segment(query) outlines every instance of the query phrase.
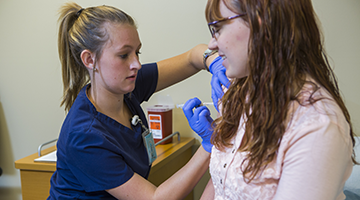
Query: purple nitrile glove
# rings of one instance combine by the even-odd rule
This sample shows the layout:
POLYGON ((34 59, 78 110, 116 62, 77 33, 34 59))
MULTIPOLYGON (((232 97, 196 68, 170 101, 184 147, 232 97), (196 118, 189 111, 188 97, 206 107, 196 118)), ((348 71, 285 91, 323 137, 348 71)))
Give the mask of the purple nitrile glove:
POLYGON ((209 67, 210 72, 213 74, 211 81, 211 88, 212 86, 211 94, 212 92, 211 97, 213 101, 214 105, 214 106, 219 113, 218 107, 219 101, 222 97, 224 94, 222 87, 223 84, 227 89, 230 85, 230 82, 225 73, 226 71, 225 67, 222 64, 223 61, 221 57, 219 56, 213 60, 209 67))
POLYGON ((201 106, 201 102, 197 97, 190 99, 185 103, 183 107, 183 111, 187 119, 192 130, 196 132, 202 139, 202 145, 205 150, 210 153, 213 145, 212 145, 210 140, 213 132, 213 128, 211 126, 211 122, 212 124, 213 120, 210 116, 210 112, 208 108, 205 106, 201 106), (194 107, 195 109, 193 113, 193 111, 194 107))

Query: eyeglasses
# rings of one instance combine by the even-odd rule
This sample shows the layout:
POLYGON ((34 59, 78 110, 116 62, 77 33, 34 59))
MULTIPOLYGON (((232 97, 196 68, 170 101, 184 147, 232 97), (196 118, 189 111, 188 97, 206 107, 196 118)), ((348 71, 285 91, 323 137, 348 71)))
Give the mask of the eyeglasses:
POLYGON ((213 38, 217 39, 219 37, 219 33, 220 27, 216 25, 218 24, 218 23, 234 19, 246 15, 246 13, 242 13, 244 14, 240 14, 226 18, 216 21, 215 21, 208 23, 208 26, 211 34, 213 38))

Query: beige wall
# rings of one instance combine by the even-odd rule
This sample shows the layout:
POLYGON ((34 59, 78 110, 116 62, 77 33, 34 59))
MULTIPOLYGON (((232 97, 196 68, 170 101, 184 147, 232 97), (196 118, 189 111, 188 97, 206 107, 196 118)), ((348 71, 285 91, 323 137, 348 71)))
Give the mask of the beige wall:
MULTIPOLYGON (((20 172, 14 168, 14 161, 36 152, 38 145, 44 142, 57 138, 65 113, 59 106, 62 93, 60 66, 57 55, 57 10, 66 0, 51 1, 45 0, 28 1, 24 0, 0 0, 0 131, 0 166, 4 171, 0 179, 0 199, 21 199, 20 172)), ((204 11, 206 0, 183 0, 179 1, 171 0, 105 0, 101 1, 89 0, 77 0, 82 7, 105 4, 119 7, 135 18, 138 24, 140 35, 143 45, 141 59, 142 63, 157 61, 183 52, 199 43, 207 43, 210 37, 204 17, 204 11)), ((357 77, 360 73, 360 38, 360 0, 314 0, 314 5, 324 27, 326 48, 339 80, 339 84, 353 120, 355 131, 360 132, 360 81, 357 77)), ((162 91, 160 95, 170 95, 175 103, 182 103, 192 97, 197 96, 206 101, 211 101, 209 84, 210 76, 207 72, 202 72, 182 83, 162 91)), ((197 137, 188 126, 180 109, 174 109, 174 130, 185 136, 192 136, 197 137)), ((150 102, 143 105, 144 108, 157 102, 157 94, 150 102)), ((200 194, 201 187, 196 194, 200 194)))

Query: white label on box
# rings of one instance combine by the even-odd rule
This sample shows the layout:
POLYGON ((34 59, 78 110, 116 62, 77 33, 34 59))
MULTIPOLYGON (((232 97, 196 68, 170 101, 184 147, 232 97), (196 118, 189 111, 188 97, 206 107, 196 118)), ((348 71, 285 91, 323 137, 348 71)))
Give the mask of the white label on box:
POLYGON ((149 119, 150 129, 153 135, 153 138, 156 139, 163 139, 162 135, 161 116, 162 115, 149 114, 149 119))

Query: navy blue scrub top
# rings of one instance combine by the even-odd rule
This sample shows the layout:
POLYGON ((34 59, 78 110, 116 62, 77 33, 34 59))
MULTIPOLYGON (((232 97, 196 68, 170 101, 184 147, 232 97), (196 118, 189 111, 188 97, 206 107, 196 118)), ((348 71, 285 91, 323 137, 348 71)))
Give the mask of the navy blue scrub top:
MULTIPOLYGON (((86 88, 89 86, 85 86, 80 92, 68 113, 61 129, 57 144, 57 169, 54 173, 51 179, 51 186, 49 199, 116 199, 104 190, 118 187, 127 181, 136 173, 145 178, 149 175, 150 167, 148 161, 148 156, 141 136, 142 130, 141 125, 133 126, 132 130, 109 117, 97 111, 86 95, 86 88)), ((139 115, 144 125, 148 127, 147 121, 144 113, 140 105, 143 101, 147 101, 154 92, 156 88, 158 79, 158 72, 156 63, 144 65, 139 70, 134 91, 130 94, 126 94, 124 98, 133 115, 139 115)))

